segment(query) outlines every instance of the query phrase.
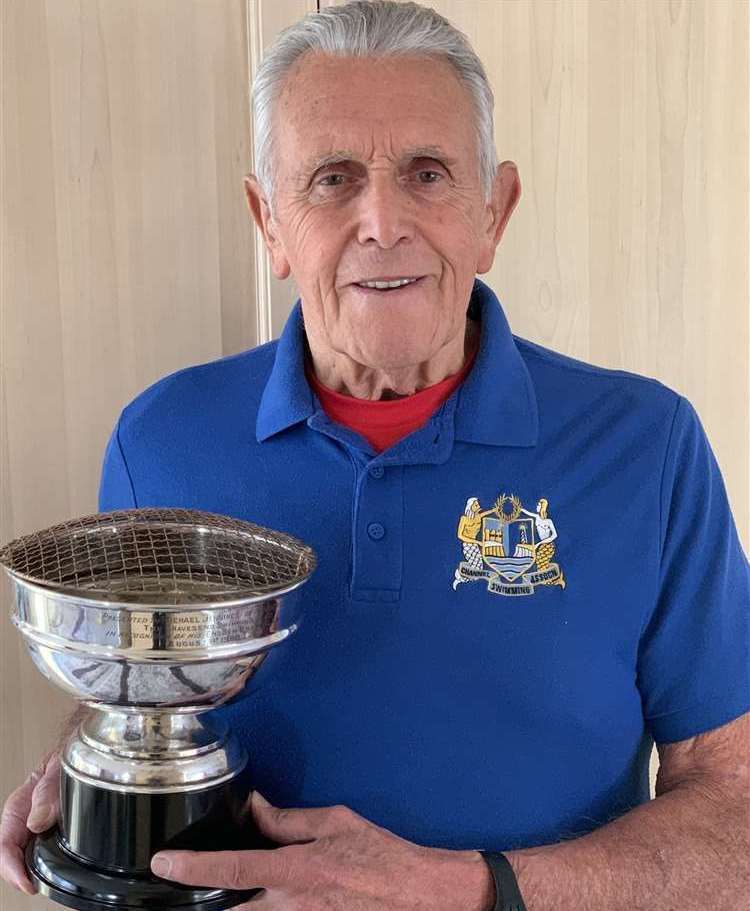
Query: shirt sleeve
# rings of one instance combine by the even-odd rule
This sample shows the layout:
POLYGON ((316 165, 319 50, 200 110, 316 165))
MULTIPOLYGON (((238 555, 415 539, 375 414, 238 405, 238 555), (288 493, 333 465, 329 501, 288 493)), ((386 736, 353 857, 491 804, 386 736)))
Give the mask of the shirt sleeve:
POLYGON ((98 508, 101 513, 118 509, 133 508, 137 506, 135 492, 120 441, 120 418, 112 433, 106 448, 99 487, 98 508))
POLYGON ((661 494, 661 545, 657 597, 644 620, 638 654, 638 681, 646 723, 656 743, 680 741, 727 723, 750 710, 750 569, 732 516, 721 472, 699 419, 691 403, 681 396, 677 404, 663 471, 661 494))

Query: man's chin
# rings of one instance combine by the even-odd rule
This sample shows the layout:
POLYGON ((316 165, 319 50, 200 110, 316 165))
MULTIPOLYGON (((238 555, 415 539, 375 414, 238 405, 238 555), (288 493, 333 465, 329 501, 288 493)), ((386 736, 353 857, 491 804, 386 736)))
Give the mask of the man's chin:
POLYGON ((348 347, 358 349, 362 356, 359 362, 384 368, 401 369, 424 362, 434 356, 436 335, 440 334, 440 327, 434 325, 432 314, 424 312, 405 312, 396 308, 388 308, 388 312, 383 312, 374 317, 371 312, 366 319, 348 321, 345 336, 348 347))
POLYGON ((385 345, 381 348, 377 346, 368 346, 366 350, 357 352, 355 360, 367 368, 389 375, 401 373, 417 368, 430 359, 433 353, 423 350, 421 346, 416 345, 412 347, 399 345, 396 351, 392 345, 385 345))

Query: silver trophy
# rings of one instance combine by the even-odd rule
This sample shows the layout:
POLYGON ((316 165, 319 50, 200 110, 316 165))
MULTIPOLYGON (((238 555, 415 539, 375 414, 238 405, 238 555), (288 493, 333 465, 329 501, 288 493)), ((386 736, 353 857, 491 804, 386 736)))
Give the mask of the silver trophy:
POLYGON ((61 768, 59 825, 36 837, 28 846, 25 862, 41 893, 64 905, 86 911, 133 909, 222 909, 234 906, 260 890, 242 892, 184 886, 151 875, 150 858, 160 849, 216 850, 274 846, 255 829, 246 799, 253 783, 247 779, 245 751, 224 725, 201 714, 240 693, 272 647, 290 637, 299 623, 281 614, 283 596, 302 585, 316 567, 314 551, 291 536, 223 516, 193 510, 148 508, 102 513, 67 522, 15 540, 0 550, 0 562, 13 582, 15 623, 36 666, 43 674, 90 709, 63 748, 61 768))

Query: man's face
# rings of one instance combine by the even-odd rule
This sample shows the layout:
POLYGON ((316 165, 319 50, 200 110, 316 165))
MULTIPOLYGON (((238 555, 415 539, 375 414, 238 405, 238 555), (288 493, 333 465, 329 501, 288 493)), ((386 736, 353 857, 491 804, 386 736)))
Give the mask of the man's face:
POLYGON ((516 167, 509 162, 500 167, 490 204, 484 203, 480 183, 473 106, 469 95, 447 63, 424 57, 380 59, 344 58, 308 53, 289 73, 277 106, 274 133, 277 186, 272 219, 255 180, 245 180, 250 209, 263 230, 277 278, 293 275, 299 287, 307 335, 321 347, 373 369, 398 370, 427 361, 464 330, 466 309, 475 274, 489 271, 502 232, 521 192, 516 167), (371 290, 360 286, 364 280, 418 279, 397 290, 371 290), (335 163, 321 163, 328 156, 337 156, 335 163))

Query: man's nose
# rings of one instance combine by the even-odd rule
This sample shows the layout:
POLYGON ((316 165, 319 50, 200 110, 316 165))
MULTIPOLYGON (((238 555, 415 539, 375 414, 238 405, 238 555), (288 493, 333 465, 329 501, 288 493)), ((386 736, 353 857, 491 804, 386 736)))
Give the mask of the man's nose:
POLYGON ((381 174, 370 180, 367 186, 360 196, 359 203, 360 207, 358 237, 360 243, 365 244, 375 242, 384 249, 393 247, 401 241, 411 239, 414 234, 414 204, 392 176, 381 174))

